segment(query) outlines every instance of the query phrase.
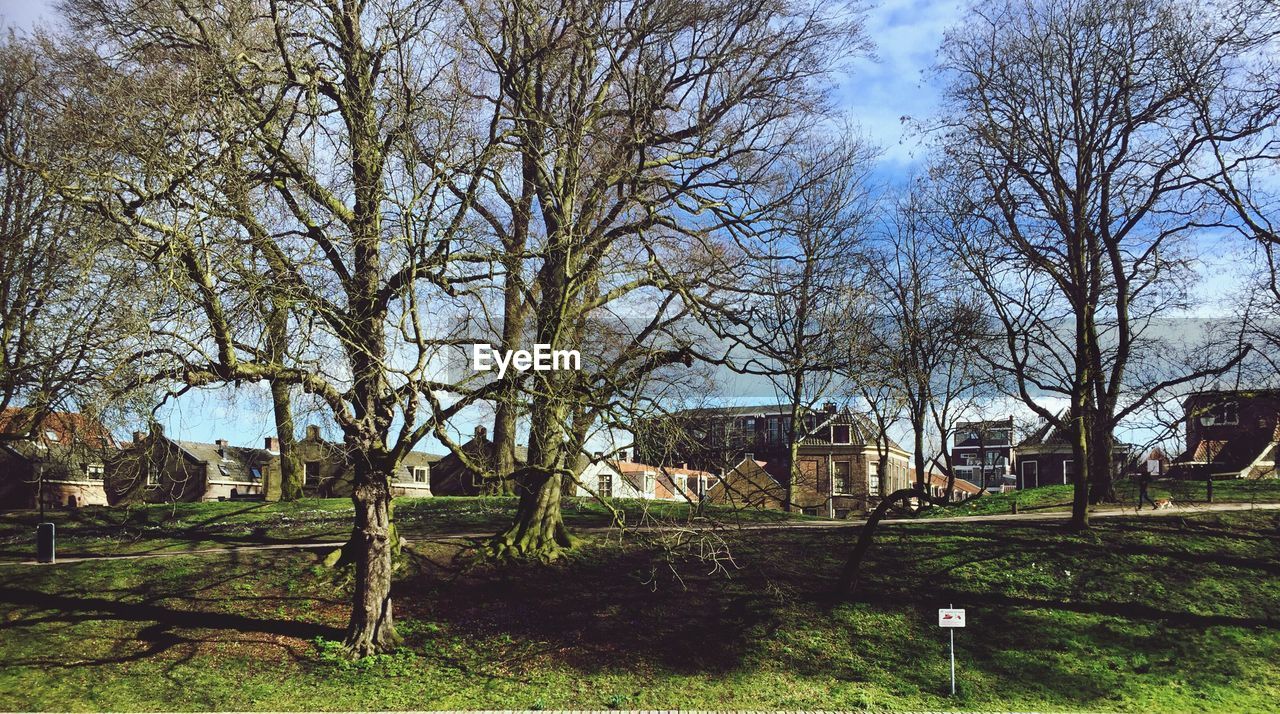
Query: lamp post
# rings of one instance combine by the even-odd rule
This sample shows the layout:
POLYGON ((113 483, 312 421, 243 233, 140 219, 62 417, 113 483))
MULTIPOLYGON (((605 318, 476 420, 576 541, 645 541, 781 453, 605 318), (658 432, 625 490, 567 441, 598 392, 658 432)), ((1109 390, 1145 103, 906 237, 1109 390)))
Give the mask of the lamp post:
POLYGON ((53 523, 45 521, 44 476, 44 464, 38 460, 34 464, 37 477, 40 521, 37 527, 37 562, 46 563, 53 563, 55 559, 55 527, 53 523))

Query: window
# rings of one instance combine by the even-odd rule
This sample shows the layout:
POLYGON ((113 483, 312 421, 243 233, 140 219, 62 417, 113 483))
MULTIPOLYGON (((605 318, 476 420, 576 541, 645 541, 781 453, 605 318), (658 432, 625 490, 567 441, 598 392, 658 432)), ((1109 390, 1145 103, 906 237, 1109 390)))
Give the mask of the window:
POLYGON ((148 462, 144 462, 142 466, 146 483, 149 486, 156 486, 160 485, 160 475, 158 469, 148 462))
POLYGON ((261 481, 262 477, 262 471, 260 466, 250 466, 249 471, 251 481, 261 481))
POLYGON ((304 469, 304 485, 318 485, 320 481, 320 462, 314 461, 305 462, 304 469))
POLYGON ((647 495, 655 494, 655 476, 647 472, 644 477, 644 494, 647 495))
POLYGON ((850 426, 846 425, 837 425, 833 427, 833 434, 832 441, 836 444, 849 444, 851 440, 850 433, 850 426))
POLYGON ((416 483, 427 483, 429 474, 427 467, 419 466, 412 467, 412 480, 416 483))
POLYGON ((50 430, 45 432, 45 437, 50 441, 56 442, 60 441, 59 435, 54 431, 50 430))
POLYGON ((746 417, 743 422, 744 430, 749 433, 754 433, 756 429, 756 419, 753 417, 746 417))
POLYGON ((851 494, 851 467, 850 462, 846 461, 834 462, 833 487, 833 493, 837 495, 847 495, 851 494))
POLYGON ((1074 462, 1071 460, 1065 460, 1063 463, 1063 479, 1062 483, 1065 484, 1073 483, 1075 475, 1074 462))
POLYGON ((598 477, 597 492, 597 496, 604 498, 611 498, 613 494, 612 491, 612 474, 602 474, 598 477))
POLYGON ((100 481, 104 479, 104 465, 99 463, 94 463, 86 465, 86 477, 90 480, 100 481))
POLYGON ((868 495, 875 496, 880 494, 880 485, 879 464, 872 461, 869 465, 868 488, 868 495))
POLYGON ((1022 488, 1034 488, 1038 486, 1038 462, 1034 461, 1024 461, 1022 464, 1022 488))
POLYGON ((771 443, 779 443, 782 439, 781 423, 778 417, 770 417, 768 420, 768 432, 767 441, 771 443))
POLYGON ((1223 424, 1239 424, 1238 404, 1234 401, 1221 404, 1214 410, 1215 422, 1223 424))

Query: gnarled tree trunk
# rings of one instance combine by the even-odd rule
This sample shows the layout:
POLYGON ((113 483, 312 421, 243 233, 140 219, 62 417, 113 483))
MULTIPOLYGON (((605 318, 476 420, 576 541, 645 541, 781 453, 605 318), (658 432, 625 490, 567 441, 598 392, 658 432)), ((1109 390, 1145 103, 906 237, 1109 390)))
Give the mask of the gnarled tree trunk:
POLYGON ((837 586, 837 593, 842 596, 850 593, 857 587, 862 563, 871 544, 877 526, 894 504, 901 503, 905 505, 913 498, 919 498, 922 504, 926 502, 945 506, 945 501, 933 497, 925 491, 918 489, 918 483, 909 488, 900 489, 885 497, 873 511, 860 531, 859 538, 842 571, 837 586))
POLYGON ((548 469, 530 466, 518 470, 515 474, 516 488, 520 499, 515 519, 508 528, 494 537, 489 546, 490 552, 497 558, 535 558, 543 560, 552 560, 558 557, 564 549, 573 547, 575 542, 564 524, 561 511, 562 477, 560 473, 548 469))
POLYGON ((360 657, 393 651, 402 641, 395 630, 391 597, 393 558, 397 538, 391 519, 390 469, 374 469, 366 465, 357 464, 352 498, 355 508, 354 528, 348 545, 354 567, 355 585, 351 613, 344 644, 353 656, 360 657))

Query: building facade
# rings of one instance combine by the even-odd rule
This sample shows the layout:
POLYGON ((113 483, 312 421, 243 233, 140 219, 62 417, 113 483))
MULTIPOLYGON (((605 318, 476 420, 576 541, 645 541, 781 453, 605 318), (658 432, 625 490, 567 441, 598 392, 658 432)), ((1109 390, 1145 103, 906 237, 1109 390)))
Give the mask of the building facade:
POLYGON ((1193 393, 1184 400, 1183 405, 1186 450, 1168 465, 1168 476, 1174 478, 1276 478, 1276 447, 1280 440, 1280 390, 1214 390, 1193 393))

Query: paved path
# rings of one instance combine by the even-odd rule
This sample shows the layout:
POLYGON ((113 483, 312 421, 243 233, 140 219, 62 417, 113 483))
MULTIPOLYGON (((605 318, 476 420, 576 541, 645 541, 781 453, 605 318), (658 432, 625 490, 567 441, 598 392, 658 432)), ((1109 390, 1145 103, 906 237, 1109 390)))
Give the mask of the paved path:
MULTIPOLYGON (((141 553, 58 558, 55 564, 69 564, 95 561, 144 559, 185 556, 220 555, 278 550, 330 550, 344 545, 342 541, 319 541, 313 542, 240 546, 191 550, 176 550, 141 553)), ((1090 512, 1090 519, 1126 516, 1159 517, 1172 515, 1253 510, 1280 510, 1280 503, 1217 503, 1201 505, 1176 506, 1159 510, 1146 509, 1135 512, 1133 508, 1110 507, 1096 508, 1090 512)), ((1047 522, 1065 520, 1070 517, 1070 511, 1047 511, 1029 513, 961 516, 930 518, 899 518, 882 520, 881 525, 909 524, 924 525, 940 523, 993 522, 1047 522)), ((865 520, 798 521, 783 523, 728 526, 731 530, 765 531, 772 530, 821 530, 857 528, 864 524, 865 520)), ((407 534, 418 540, 433 541, 472 540, 492 536, 493 530, 475 532, 407 534)), ((20 565, 49 565, 30 561, 0 561, 0 567, 20 565)), ((576 529, 579 533, 607 533, 614 529, 604 527, 576 529)), ((664 530, 666 526, 632 528, 637 531, 664 530)))

